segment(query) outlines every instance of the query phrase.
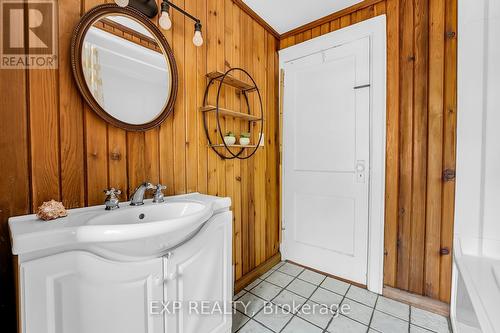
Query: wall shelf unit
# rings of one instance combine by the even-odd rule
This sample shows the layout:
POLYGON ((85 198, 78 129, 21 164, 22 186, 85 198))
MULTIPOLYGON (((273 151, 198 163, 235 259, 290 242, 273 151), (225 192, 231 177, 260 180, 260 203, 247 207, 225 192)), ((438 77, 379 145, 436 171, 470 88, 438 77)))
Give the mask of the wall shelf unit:
MULTIPOLYGON (((234 69, 234 70, 238 70, 240 68, 234 68, 229 70, 229 71, 225 73, 218 71, 211 72, 206 75, 210 80, 221 81, 223 81, 223 83, 231 86, 245 92, 251 92, 256 90, 257 88, 256 84, 252 85, 249 84, 230 75, 225 74, 234 69)), ((249 75, 248 76, 251 78, 249 75)))
POLYGON ((225 72, 216 71, 206 74, 208 82, 205 92, 203 105, 200 109, 203 115, 204 127, 208 142, 208 146, 222 159, 248 159, 256 153, 260 145, 260 141, 263 135, 263 107, 262 98, 258 87, 255 81, 248 72, 240 68, 232 68, 225 72), (252 137, 257 137, 257 141, 255 144, 243 145, 234 144, 228 146, 224 141, 224 137, 225 129, 221 127, 221 122, 220 118, 225 118, 230 117, 236 118, 247 123, 248 128, 248 132, 252 132, 252 125, 260 124, 260 130, 258 136, 253 135, 252 137), (239 90, 244 98, 247 108, 247 113, 221 107, 219 103, 221 92, 224 85, 230 86, 239 90), (215 121, 217 136, 217 142, 220 138, 221 143, 214 142, 210 136, 213 131, 209 126, 208 118, 211 113, 215 113, 215 121), (218 82, 216 101, 214 105, 208 104, 209 88, 218 82), (248 93, 255 93, 257 102, 255 104, 259 110, 260 114, 259 116, 252 114, 248 93), (252 85, 231 75, 234 72, 240 72, 247 76, 252 83, 252 85), (238 151, 234 153, 235 147, 238 151))
MULTIPOLYGON (((218 111, 220 116, 226 116, 245 119, 249 121, 255 122, 256 121, 260 121, 260 117, 237 111, 235 111, 223 108, 219 108, 218 111)), ((201 111, 204 112, 216 111, 218 107, 210 105, 209 105, 207 106, 201 107, 201 111)))

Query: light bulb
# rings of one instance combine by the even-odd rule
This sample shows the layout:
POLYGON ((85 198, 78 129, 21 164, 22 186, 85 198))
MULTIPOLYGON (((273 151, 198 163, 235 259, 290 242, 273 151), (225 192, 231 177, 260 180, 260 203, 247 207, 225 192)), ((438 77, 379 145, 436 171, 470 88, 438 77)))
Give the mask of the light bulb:
POLYGON ((171 28, 172 24, 171 20, 167 11, 163 11, 159 19, 159 26, 165 30, 169 30, 171 28))
POLYGON ((124 7, 128 6, 129 2, 129 0, 115 0, 115 2, 118 6, 123 7, 124 7))
POLYGON ((193 38, 193 44, 198 47, 202 45, 203 44, 203 40, 202 36, 201 31, 195 31, 193 38))

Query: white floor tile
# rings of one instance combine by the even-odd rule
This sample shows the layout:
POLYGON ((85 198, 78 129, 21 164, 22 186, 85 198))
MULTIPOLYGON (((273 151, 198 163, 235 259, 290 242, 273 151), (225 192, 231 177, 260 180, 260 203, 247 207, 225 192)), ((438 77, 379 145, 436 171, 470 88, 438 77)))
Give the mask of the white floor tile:
POLYGON ((347 297, 360 303, 362 303, 371 307, 374 307, 376 302, 377 298, 378 295, 365 289, 357 287, 353 285, 349 288, 349 289, 346 296, 347 297))
POLYGON ((328 328, 328 332, 335 333, 367 333, 368 327, 344 316, 340 315, 340 316, 334 318, 328 328))
POLYGON ((250 318, 238 311, 235 311, 235 312, 232 317, 232 331, 233 333, 235 332, 243 326, 250 318))
POLYGON ((285 288, 297 294, 306 298, 309 298, 317 287, 314 285, 310 283, 303 281, 299 279, 296 279, 289 285, 285 288))
POLYGON ((397 333, 408 332, 408 328, 409 324, 408 322, 392 316, 386 314, 378 311, 375 311, 372 319, 370 327, 380 332, 385 333, 397 333))
POLYGON ((271 313, 266 313, 267 307, 260 311, 253 319, 261 323, 275 332, 278 332, 286 325, 293 315, 291 313, 283 311, 283 309, 275 305, 274 305, 272 309, 271 313))
POLYGON ((245 324, 238 332, 239 333, 272 333, 272 331, 268 329, 261 324, 253 320, 251 320, 245 324))
POLYGON ((237 310, 250 317, 252 317, 264 306, 266 301, 250 293, 247 293, 234 303, 234 306, 237 310))
POLYGON ((400 302, 381 296, 378 297, 377 303, 375 308, 380 311, 397 317, 406 321, 409 321, 409 305, 400 302))
POLYGON ((294 317, 291 321, 284 329, 281 333, 321 333, 322 331, 323 330, 306 321, 298 317, 294 317))
POLYGON ((411 307, 411 323, 430 330, 440 333, 446 333, 450 332, 448 324, 448 320, 446 317, 433 313, 413 307, 411 307))
POLYGON ((306 320, 311 323, 322 328, 326 328, 330 320, 335 313, 329 310, 325 311, 325 308, 318 304, 311 301, 307 301, 301 308, 297 314, 301 318, 306 320))
POLYGON ((326 276, 322 274, 306 269, 297 277, 300 279, 311 283, 317 285, 321 283, 325 278, 326 276))
POLYGON ((285 309, 289 310, 295 314, 300 307, 300 306, 306 302, 306 299, 289 291, 288 292, 285 288, 278 296, 272 300, 273 303, 278 305, 285 309))
POLYGON ((353 319, 362 323, 368 325, 372 316, 373 308, 367 306, 349 299, 345 298, 342 303, 341 310, 341 314, 349 318, 353 319))
POLYGON ((302 267, 289 263, 285 263, 285 264, 278 268, 278 271, 295 277, 299 275, 304 269, 302 267))
POLYGON ((267 281, 274 284, 284 288, 285 287, 293 280, 293 277, 289 275, 283 273, 279 271, 274 271, 266 278, 266 282, 267 281))
POLYGON ((322 287, 329 290, 341 295, 345 295, 347 291, 349 288, 350 284, 330 277, 328 277, 321 283, 321 287, 322 287))
POLYGON ((431 333, 433 332, 426 329, 410 324, 410 333, 431 333))
POLYGON ((265 281, 263 281, 255 287, 254 288, 250 290, 250 292, 264 299, 269 301, 275 297, 281 290, 281 288, 265 281))
POLYGON ((338 307, 338 305, 339 307, 343 297, 337 294, 322 288, 318 288, 313 294, 311 297, 311 300, 319 304, 328 306, 332 306, 334 305, 338 307))

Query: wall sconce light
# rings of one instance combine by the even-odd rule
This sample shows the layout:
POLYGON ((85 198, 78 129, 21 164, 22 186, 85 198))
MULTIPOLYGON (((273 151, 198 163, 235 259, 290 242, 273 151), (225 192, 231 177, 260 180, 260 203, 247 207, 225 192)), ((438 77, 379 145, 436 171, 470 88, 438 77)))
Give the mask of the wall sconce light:
POLYGON ((199 47, 203 44, 203 40, 201 32, 202 27, 201 22, 199 19, 193 16, 179 7, 167 0, 163 0, 161 6, 161 13, 159 21, 160 27, 165 30, 169 30, 171 28, 172 24, 169 13, 169 8, 171 7, 176 10, 180 12, 195 22, 194 27, 194 32, 193 41, 194 45, 199 47))
POLYGON ((170 7, 167 1, 163 1, 161 5, 161 12, 159 20, 159 24, 161 28, 165 30, 169 30, 171 28, 172 24, 169 13, 169 7, 170 7))
MULTIPOLYGON (((202 25, 200 20, 174 4, 167 0, 163 0, 161 4, 161 10, 159 20, 159 24, 162 29, 168 30, 172 27, 172 23, 169 12, 170 7, 180 12, 195 22, 194 25, 194 29, 193 44, 198 47, 203 44, 202 29, 202 25)), ((137 9, 150 18, 155 17, 158 13, 158 7, 156 4, 155 0, 114 0, 117 5, 121 7, 125 7, 129 5, 137 9)))

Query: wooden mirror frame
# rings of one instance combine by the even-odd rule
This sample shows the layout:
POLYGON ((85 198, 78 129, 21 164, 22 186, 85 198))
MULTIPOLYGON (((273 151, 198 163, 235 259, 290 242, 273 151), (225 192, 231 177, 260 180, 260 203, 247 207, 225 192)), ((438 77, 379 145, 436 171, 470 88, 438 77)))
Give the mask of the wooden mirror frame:
POLYGON ((173 53, 165 37, 156 25, 153 24, 149 18, 139 11, 132 7, 120 7, 115 4, 102 4, 91 9, 83 15, 77 26, 75 27, 71 43, 71 58, 73 74, 79 90, 90 107, 94 111, 104 120, 114 126, 131 131, 144 131, 158 126, 172 113, 177 95, 178 83, 178 75, 177 68, 173 53), (89 28, 97 21, 104 16, 113 14, 127 16, 143 24, 157 40, 171 70, 171 89, 169 98, 161 113, 154 119, 148 123, 140 124, 130 124, 122 121, 108 114, 96 100, 90 91, 84 76, 81 56, 83 41, 89 28))

